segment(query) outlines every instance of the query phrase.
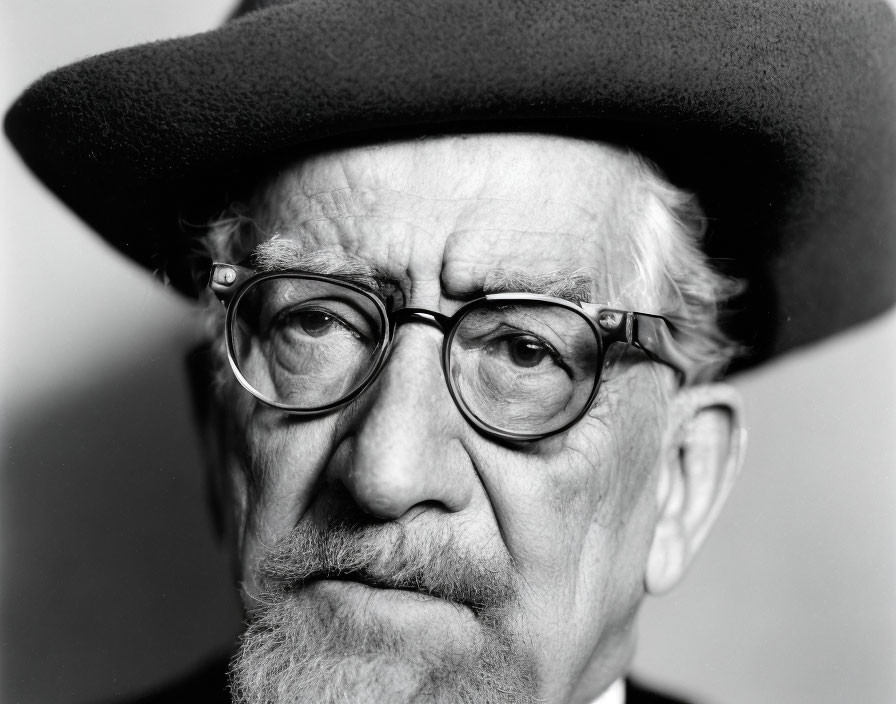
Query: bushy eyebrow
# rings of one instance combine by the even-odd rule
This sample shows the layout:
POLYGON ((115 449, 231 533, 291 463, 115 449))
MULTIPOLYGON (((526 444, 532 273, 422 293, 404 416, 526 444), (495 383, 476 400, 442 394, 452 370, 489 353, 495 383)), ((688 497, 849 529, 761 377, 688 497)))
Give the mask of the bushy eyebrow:
POLYGON ((544 295, 563 299, 575 303, 591 302, 594 286, 593 278, 579 270, 564 269, 539 274, 516 270, 498 269, 487 274, 483 287, 483 292, 488 293, 518 292, 544 295))
POLYGON ((396 288, 397 283, 359 257, 340 250, 330 249, 306 249, 296 240, 275 237, 258 245, 252 255, 253 267, 260 272, 269 272, 299 270, 307 273, 333 276, 387 296, 396 288))
MULTIPOLYGON (((275 237, 256 246, 252 256, 253 267, 260 272, 271 272, 297 270, 309 273, 336 277, 379 293, 385 297, 391 296, 399 284, 358 256, 336 249, 307 249, 297 240, 275 237)), ((581 270, 564 269, 543 273, 533 273, 520 270, 499 268, 488 273, 482 287, 482 293, 514 292, 546 295, 578 303, 592 301, 593 279, 581 270)))

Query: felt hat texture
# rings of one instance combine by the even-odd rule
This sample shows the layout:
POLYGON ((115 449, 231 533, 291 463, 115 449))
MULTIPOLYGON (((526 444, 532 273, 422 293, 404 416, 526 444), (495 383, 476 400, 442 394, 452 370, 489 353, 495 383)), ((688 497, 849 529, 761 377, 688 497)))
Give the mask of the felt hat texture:
POLYGON ((162 270, 181 291, 191 287, 184 263, 201 226, 245 194, 258 175, 311 151, 350 140, 387 139, 397 135, 498 130, 557 132, 627 144, 656 161, 672 181, 697 193, 710 220, 705 248, 722 271, 746 279, 749 287, 726 324, 753 352, 740 366, 747 367, 877 315, 896 300, 896 23, 886 2, 867 0, 376 0, 252 0, 241 4, 230 21, 210 32, 113 51, 55 70, 28 88, 7 113, 4 129, 26 163, 68 206, 122 252, 149 269, 162 270))

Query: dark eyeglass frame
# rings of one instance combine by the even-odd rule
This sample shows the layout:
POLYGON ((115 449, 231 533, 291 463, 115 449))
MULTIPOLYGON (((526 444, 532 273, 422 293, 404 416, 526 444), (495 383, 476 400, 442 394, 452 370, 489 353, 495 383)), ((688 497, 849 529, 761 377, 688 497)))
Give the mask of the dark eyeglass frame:
POLYGON ((208 286, 225 307, 225 341, 230 366, 239 383, 256 398, 267 405, 296 416, 315 416, 325 414, 348 404, 366 390, 376 379, 389 359, 397 328, 401 325, 413 322, 432 325, 444 334, 441 356, 442 371, 451 397, 465 419, 476 429, 487 436, 513 442, 531 442, 564 432, 578 422, 591 407, 600 387, 607 349, 617 341, 640 349, 653 361, 670 367, 677 373, 682 384, 689 383, 694 367, 673 336, 674 326, 663 316, 609 308, 590 303, 576 303, 563 299, 532 293, 496 293, 486 294, 466 303, 451 316, 421 308, 396 306, 403 301, 400 295, 389 299, 358 285, 334 276, 321 275, 298 270, 283 270, 259 273, 249 268, 215 261, 212 265, 208 286), (450 349, 460 321, 472 310, 488 302, 537 302, 548 303, 572 311, 586 321, 595 335, 599 355, 592 389, 581 411, 561 427, 542 433, 516 433, 490 425, 475 415, 452 385, 449 369, 450 349), (365 377, 346 395, 335 402, 312 408, 298 408, 266 398, 247 381, 236 362, 235 344, 232 332, 239 300, 259 282, 278 278, 311 280, 337 285, 360 295, 372 302, 381 317, 383 336, 376 353, 378 357, 365 377))

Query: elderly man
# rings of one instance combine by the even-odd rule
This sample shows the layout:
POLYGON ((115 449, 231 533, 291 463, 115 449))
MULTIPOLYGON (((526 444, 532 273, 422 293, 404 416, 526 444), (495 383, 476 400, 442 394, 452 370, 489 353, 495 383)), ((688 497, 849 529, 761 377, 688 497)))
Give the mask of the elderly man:
POLYGON ((327 151, 282 170, 258 193, 251 213, 214 224, 208 237, 216 260, 251 262, 252 268, 216 264, 210 286, 228 305, 225 337, 233 372, 220 382, 226 446, 218 462, 227 469, 235 540, 251 624, 234 667, 236 692, 250 701, 277 701, 287 693, 313 693, 312 701, 585 701, 611 686, 633 654, 633 620, 644 591, 662 592, 678 581, 736 475, 742 445, 737 398, 728 386, 707 384, 732 348, 717 329, 716 308, 731 286, 712 272, 694 244, 693 203, 629 151, 602 144, 552 136, 519 134, 444 136, 327 151))
POLYGON ((35 171, 111 242, 206 301, 209 342, 205 358, 207 444, 249 623, 230 666, 230 692, 215 682, 199 696, 244 702, 668 702, 623 680, 634 650, 634 620, 645 594, 661 594, 678 582, 710 528, 737 474, 745 447, 739 397, 720 380, 731 365, 748 366, 878 312, 893 299, 880 263, 892 255, 893 206, 887 198, 894 167, 892 19, 882 6, 840 11, 836 5, 755 3, 688 7, 432 3, 428 6, 249 3, 218 32, 103 56, 53 74, 24 95, 7 118, 7 130, 35 171), (805 54, 839 40, 837 60, 805 65, 805 54), (861 232, 865 250, 845 267, 839 252, 861 232), (859 277, 868 295, 844 307, 859 277), (200 232, 177 224, 207 221, 200 232))

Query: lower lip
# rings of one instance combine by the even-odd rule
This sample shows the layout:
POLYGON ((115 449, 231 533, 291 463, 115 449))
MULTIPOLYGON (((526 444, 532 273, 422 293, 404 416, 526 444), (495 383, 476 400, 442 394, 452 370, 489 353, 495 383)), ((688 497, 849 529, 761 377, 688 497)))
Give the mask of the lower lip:
POLYGON ((312 609, 330 628, 341 629, 345 633, 369 633, 400 634, 403 643, 412 644, 413 648, 434 652, 449 651, 456 647, 471 648, 482 641, 481 624, 471 609, 455 602, 425 594, 401 589, 378 588, 362 582, 343 580, 322 579, 308 582, 290 594, 297 606, 312 609))
POLYGON ((318 595, 322 597, 336 597, 349 600, 363 599, 368 607, 380 604, 384 607, 401 608, 405 612, 411 612, 417 609, 425 609, 429 614, 433 608, 448 609, 471 616, 472 612, 466 607, 458 603, 424 593, 409 590, 375 587, 360 581, 346 580, 319 579, 308 583, 302 589, 310 595, 318 595))

